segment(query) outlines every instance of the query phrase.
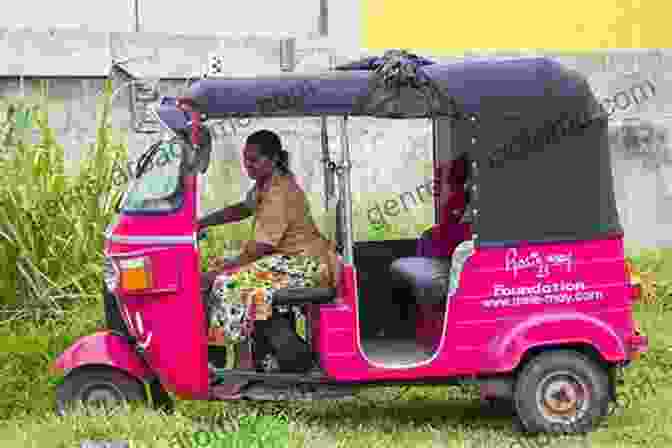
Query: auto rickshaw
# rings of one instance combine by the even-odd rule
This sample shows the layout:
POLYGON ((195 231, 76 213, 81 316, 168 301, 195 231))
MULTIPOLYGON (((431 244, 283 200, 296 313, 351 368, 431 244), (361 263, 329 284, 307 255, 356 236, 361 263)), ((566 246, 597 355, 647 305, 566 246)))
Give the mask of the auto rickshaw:
POLYGON ((183 400, 312 400, 353 397, 362 387, 475 383, 483 400, 508 400, 528 432, 588 430, 606 413, 623 369, 649 347, 633 320, 633 303, 638 297, 624 259, 623 231, 616 208, 605 115, 584 77, 548 58, 489 59, 440 64, 403 52, 392 52, 316 74, 285 73, 272 76, 199 79, 182 98, 163 98, 155 110, 172 137, 151 146, 139 159, 134 178, 105 237, 104 293, 109 329, 79 339, 54 362, 52 371, 65 376, 57 391, 57 408, 62 414, 73 404, 140 401, 168 410, 172 402, 167 390, 183 400), (209 346, 206 298, 211 293, 199 283, 198 178, 208 169, 213 140, 207 124, 218 120, 256 117, 322 117, 325 192, 335 208, 336 240, 341 265, 338 288, 284 288, 273 294, 273 316, 293 331, 281 341, 260 342, 264 330, 252 326, 247 339, 237 345, 232 368, 209 346), (347 118, 360 116, 430 120, 433 132, 435 225, 416 239, 381 241, 353 241, 350 148, 347 118), (326 117, 341 118, 341 161, 330 160, 326 136, 326 117), (403 305, 396 323, 411 331, 380 332, 396 305, 403 305), (305 317, 305 336, 296 334, 296 315, 305 317), (285 364, 262 363, 260 357, 283 359, 285 364))

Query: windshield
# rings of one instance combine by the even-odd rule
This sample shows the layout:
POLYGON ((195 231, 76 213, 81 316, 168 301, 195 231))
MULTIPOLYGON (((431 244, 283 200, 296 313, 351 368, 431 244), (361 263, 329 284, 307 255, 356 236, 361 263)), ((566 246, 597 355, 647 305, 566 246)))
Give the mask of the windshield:
POLYGON ((179 208, 182 199, 181 170, 183 152, 182 146, 174 139, 169 141, 163 141, 153 145, 140 157, 142 170, 130 186, 123 202, 122 211, 127 212, 162 211, 172 211, 179 208))

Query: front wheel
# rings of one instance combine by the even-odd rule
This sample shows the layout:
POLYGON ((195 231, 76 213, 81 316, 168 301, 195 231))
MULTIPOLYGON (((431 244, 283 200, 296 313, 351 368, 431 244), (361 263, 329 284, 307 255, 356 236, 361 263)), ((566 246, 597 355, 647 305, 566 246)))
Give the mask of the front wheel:
POLYGON ((607 414, 610 394, 608 372, 593 360, 578 352, 564 350, 542 353, 527 364, 517 378, 514 395, 516 412, 524 428, 531 433, 543 432, 569 434, 584 433, 594 428, 607 414))
POLYGON ((90 368, 72 372, 56 389, 56 414, 63 416, 77 407, 92 408, 98 408, 103 407, 108 409, 118 407, 124 404, 136 403, 147 404, 147 396, 141 382, 118 370, 110 368, 90 368))

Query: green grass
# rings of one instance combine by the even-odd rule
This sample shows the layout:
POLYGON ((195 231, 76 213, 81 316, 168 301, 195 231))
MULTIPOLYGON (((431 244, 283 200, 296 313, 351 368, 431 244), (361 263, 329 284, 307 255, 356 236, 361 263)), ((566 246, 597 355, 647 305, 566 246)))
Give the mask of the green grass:
MULTIPOLYGON (((38 104, 18 104, 20 110, 34 106, 40 135, 38 143, 29 141, 16 126, 0 126, 0 177, 17 179, 0 185, 0 310, 14 309, 12 321, 0 315, 0 447, 76 448, 81 440, 132 440, 135 447, 177 447, 176 441, 216 422, 216 428, 237 436, 241 446, 253 446, 249 425, 259 424, 274 438, 291 447, 489 447, 502 446, 543 447, 525 438, 518 446, 511 418, 482 409, 474 392, 454 387, 423 387, 373 389, 362 392, 354 402, 282 403, 218 403, 178 401, 175 415, 168 416, 139 407, 110 415, 72 415, 62 419, 53 414, 55 379, 48 376, 48 364, 76 339, 103 327, 102 305, 97 291, 101 280, 102 232, 112 216, 111 205, 117 193, 112 187, 111 176, 115 157, 124 166, 125 147, 115 140, 107 121, 108 106, 103 103, 97 144, 92 147, 80 175, 70 179, 63 173, 63 148, 56 142, 48 123, 48 113, 38 104), (61 209, 47 210, 47 201, 67 195, 80 200, 66 201, 61 209), (288 431, 282 432, 283 421, 288 421, 288 431)), ((672 389, 663 374, 654 394, 647 395, 620 415, 610 418, 608 427, 589 435, 589 444, 594 447, 631 446, 668 446, 672 441, 672 389), (656 443, 646 443, 656 436, 667 436, 656 443)), ((672 329, 667 322, 672 316, 670 288, 660 287, 660 304, 636 306, 636 318, 650 338, 652 350, 627 372, 625 391, 646 372, 667 372, 672 365, 672 329)), ((397 217, 388 226, 368 227, 366 210, 374 203, 398 197, 400 192, 392 191, 387 195, 358 197, 353 216, 356 240, 413 238, 431 222, 431 205, 420 206, 397 217)), ((202 243, 203 266, 208 256, 236 249, 249 234, 249 221, 212 230, 209 240, 202 243)), ((222 206, 239 200, 243 192, 236 190, 241 172, 236 165, 223 163, 213 166, 210 178, 215 191, 227 193, 205 206, 222 206)), ((660 279, 672 280, 672 251, 645 252, 634 257, 639 267, 654 270, 660 279)), ((322 211, 321 199, 309 194, 316 219, 328 235, 332 229, 322 211)))
MULTIPOLYGON (((290 422, 288 447, 368 447, 510 446, 517 438, 510 417, 496 414, 480 407, 477 397, 455 387, 412 387, 400 396, 401 388, 372 389, 364 392, 353 402, 329 402, 301 404, 218 403, 178 401, 175 415, 170 416, 140 408, 108 415, 77 415, 61 418, 53 416, 53 386, 47 373, 48 362, 75 338, 90 333, 102 324, 99 304, 82 304, 75 307, 70 318, 57 321, 47 321, 39 325, 22 323, 0 327, 0 338, 4 347, 0 357, 0 382, 3 393, 0 397, 0 447, 78 447, 79 440, 133 440, 137 447, 168 447, 178 434, 192 434, 200 428, 213 428, 234 431, 242 418, 250 415, 283 416, 290 422), (464 444, 464 440, 481 441, 482 445, 464 444), (498 444, 487 445, 486 440, 498 440, 498 444)), ((672 388, 669 381, 660 381, 654 394, 641 397, 641 401, 608 420, 608 427, 591 434, 589 438, 592 447, 635 446, 640 443, 656 447, 669 446, 672 440, 672 388), (668 437, 656 444, 645 444, 654 437, 668 437)), ((653 306, 648 309, 637 309, 636 316, 651 339, 652 352, 627 371, 627 383, 631 384, 640 376, 650 371, 665 372, 672 364, 672 354, 666 349, 672 345, 672 333, 667 323, 671 314, 653 306)))

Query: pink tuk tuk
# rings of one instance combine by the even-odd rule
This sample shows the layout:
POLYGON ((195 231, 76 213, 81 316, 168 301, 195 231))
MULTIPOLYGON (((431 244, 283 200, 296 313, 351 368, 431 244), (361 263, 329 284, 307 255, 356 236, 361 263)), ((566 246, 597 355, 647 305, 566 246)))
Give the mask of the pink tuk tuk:
POLYGON ((483 400, 507 400, 528 432, 581 431, 592 428, 614 398, 620 370, 648 348, 633 319, 633 303, 638 297, 624 262, 623 232, 615 203, 605 114, 584 78, 552 60, 541 58, 476 60, 443 65, 403 52, 390 52, 381 58, 372 58, 313 75, 291 73, 265 77, 200 79, 183 98, 163 98, 155 111, 173 136, 151 146, 137 163, 135 176, 106 235, 103 291, 109 329, 79 339, 53 362, 53 373, 65 376, 56 392, 58 412, 65 413, 71 405, 138 401, 169 410, 173 402, 167 392, 188 400, 310 400, 348 398, 364 387, 412 384, 478 384, 483 400), (330 160, 326 137, 323 142, 325 189, 336 211, 337 243, 341 263, 338 288, 286 288, 273 294, 273 319, 281 330, 272 333, 239 317, 247 336, 226 359, 214 346, 209 348, 206 298, 215 293, 200 284, 197 178, 207 171, 213 144, 207 123, 235 117, 321 117, 325 137, 327 116, 341 118, 342 160, 330 160), (435 224, 431 231, 412 240, 353 241, 350 147, 346 120, 359 116, 431 120, 433 132, 435 224), (305 336, 297 334, 296 315, 305 318, 305 336))

